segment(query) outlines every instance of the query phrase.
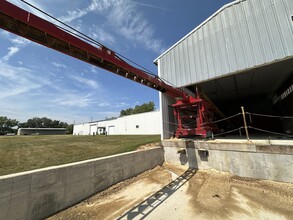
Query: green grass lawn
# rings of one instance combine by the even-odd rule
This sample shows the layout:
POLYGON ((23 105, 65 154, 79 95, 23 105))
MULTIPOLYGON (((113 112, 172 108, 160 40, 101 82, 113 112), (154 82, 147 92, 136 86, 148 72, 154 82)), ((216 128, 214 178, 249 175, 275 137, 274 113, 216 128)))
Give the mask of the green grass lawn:
POLYGON ((107 156, 135 150, 142 145, 155 142, 160 142, 160 135, 151 135, 99 136, 83 136, 61 135, 55 135, 53 136, 0 136, 0 175, 4 175, 19 172, 40 168, 56 165, 64 164, 89 159, 107 156))

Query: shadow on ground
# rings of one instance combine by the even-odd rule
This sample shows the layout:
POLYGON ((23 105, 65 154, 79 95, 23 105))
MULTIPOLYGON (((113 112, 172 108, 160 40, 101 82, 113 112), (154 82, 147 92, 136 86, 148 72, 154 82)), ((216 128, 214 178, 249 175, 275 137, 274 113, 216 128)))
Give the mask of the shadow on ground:
POLYGON ((191 178, 195 175, 197 170, 195 169, 188 169, 188 170, 160 190, 155 193, 139 204, 131 209, 126 213, 117 219, 119 220, 126 219, 128 220, 136 218, 139 219, 143 219, 145 218, 168 198, 179 189, 191 178))

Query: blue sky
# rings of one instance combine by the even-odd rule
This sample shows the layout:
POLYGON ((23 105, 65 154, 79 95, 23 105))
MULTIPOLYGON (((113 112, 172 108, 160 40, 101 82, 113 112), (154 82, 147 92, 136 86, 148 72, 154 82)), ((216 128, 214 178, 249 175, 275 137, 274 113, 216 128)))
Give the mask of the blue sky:
MULTIPOLYGON (((0 83, 1 87, 0 100, 0 116, 5 116, 16 119, 22 122, 33 117, 46 117, 71 123, 80 123, 95 120, 99 120, 108 117, 118 116, 122 109, 133 107, 153 100, 159 109, 159 96, 157 91, 146 87, 65 55, 31 42, 0 29, 0 83)), ((153 64, 153 60, 188 33, 230 0, 103 0, 28 0, 26 1, 49 13, 100 42, 108 47, 145 67, 157 74, 157 67, 153 64)), ((41 16, 41 14, 30 8, 19 0, 8 0, 20 7, 41 16)))

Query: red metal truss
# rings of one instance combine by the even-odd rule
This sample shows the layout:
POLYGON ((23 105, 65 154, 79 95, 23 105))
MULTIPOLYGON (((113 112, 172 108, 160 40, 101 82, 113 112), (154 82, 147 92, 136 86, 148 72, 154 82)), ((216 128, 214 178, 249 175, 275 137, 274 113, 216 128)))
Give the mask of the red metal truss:
POLYGON ((130 65, 118 57, 115 52, 105 47, 96 47, 68 33, 54 24, 47 21, 10 3, 6 1, 2 1, 0 7, 0 22, 1 28, 30 40, 66 54, 112 72, 119 75, 140 83, 144 85, 165 93, 173 97, 183 98, 183 99, 188 100, 188 96, 183 92, 164 83, 160 79, 148 74, 141 70, 130 65))

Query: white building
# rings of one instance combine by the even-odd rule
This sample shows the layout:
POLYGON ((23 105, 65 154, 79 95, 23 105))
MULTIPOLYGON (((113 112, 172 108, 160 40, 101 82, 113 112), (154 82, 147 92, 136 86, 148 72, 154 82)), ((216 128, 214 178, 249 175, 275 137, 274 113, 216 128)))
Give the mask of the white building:
POLYGON ((65 135, 67 131, 66 128, 19 128, 17 134, 20 135, 65 135))
POLYGON ((89 135, 102 134, 106 132, 109 135, 146 135, 161 134, 161 126, 160 111, 154 111, 153 112, 149 112, 120 117, 113 119, 104 120, 74 125, 73 134, 76 135, 89 135))

